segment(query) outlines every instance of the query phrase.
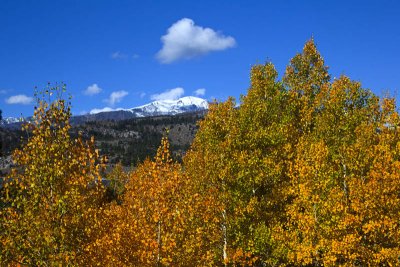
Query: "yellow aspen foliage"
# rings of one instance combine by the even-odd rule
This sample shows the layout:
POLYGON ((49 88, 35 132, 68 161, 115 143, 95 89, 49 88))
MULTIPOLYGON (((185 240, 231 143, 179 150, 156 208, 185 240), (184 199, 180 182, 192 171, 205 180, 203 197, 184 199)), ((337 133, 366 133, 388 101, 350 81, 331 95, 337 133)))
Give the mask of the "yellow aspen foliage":
MULTIPOLYGON (((292 200, 287 207, 288 222, 282 226, 278 239, 286 245, 288 263, 303 266, 307 265, 322 266, 398 266, 400 244, 398 222, 400 218, 398 189, 400 185, 398 169, 393 166, 399 165, 398 148, 398 114, 393 100, 387 99, 380 100, 368 90, 362 88, 360 82, 354 82, 343 76, 331 82, 324 84, 308 103, 311 111, 298 126, 301 132, 293 158, 290 162, 289 175, 291 183, 292 200), (309 126, 304 128, 304 121, 309 126)), ((305 82, 301 80, 291 84, 289 90, 305 82)), ((311 73, 305 80, 312 79, 311 73)))
POLYGON ((358 83, 345 76, 331 80, 328 68, 312 39, 305 44, 302 52, 292 58, 281 81, 272 62, 251 67, 249 92, 240 98, 239 105, 232 97, 222 103, 212 103, 181 165, 171 159, 168 139, 164 137, 154 159, 148 159, 128 173, 118 164, 108 175, 111 185, 105 198, 100 175, 101 161, 92 140, 85 143, 81 138, 71 139, 68 134, 70 113, 69 105, 59 99, 51 103, 41 100, 35 112, 34 123, 24 125, 30 135, 27 143, 13 154, 16 166, 8 177, 1 192, 0 211, 0 265, 156 266, 400 266, 400 116, 394 99, 378 97, 358 83))
POLYGON ((208 243, 205 244, 203 231, 208 230, 208 221, 213 220, 202 211, 211 205, 206 200, 200 205, 200 197, 192 191, 190 182, 182 172, 182 168, 180 164, 173 161, 170 155, 168 139, 164 137, 153 161, 147 160, 130 173, 121 205, 113 203, 105 210, 101 230, 96 239, 89 250, 92 265, 109 266, 202 266, 213 261, 212 254, 206 252, 208 243))
POLYGON ((207 231, 205 242, 209 242, 207 252, 213 259, 212 265, 219 265, 230 262, 229 256, 230 244, 228 244, 228 237, 230 230, 230 214, 227 209, 231 199, 228 194, 228 185, 230 178, 228 172, 229 159, 231 159, 229 152, 222 149, 227 143, 227 136, 231 129, 231 121, 235 118, 234 99, 230 99, 224 103, 213 103, 206 117, 200 124, 200 129, 195 138, 193 145, 184 160, 185 171, 191 181, 195 184, 194 188, 196 193, 207 203, 204 212, 206 225, 203 229, 207 231))
POLYGON ((19 264, 29 266, 66 265, 78 265, 84 257, 83 249, 90 237, 95 211, 101 202, 103 192, 100 175, 101 161, 97 151, 94 147, 94 139, 86 142, 80 137, 72 139, 68 132, 71 127, 69 121, 71 114, 69 104, 61 98, 65 86, 50 87, 49 84, 42 96, 38 95, 38 104, 35 110, 32 122, 24 124, 23 128, 29 135, 27 143, 15 151, 13 155, 15 166, 6 179, 1 199, 2 207, 0 211, 0 261, 2 266, 19 264), (56 95, 56 99, 51 102, 47 101, 52 95, 56 95))
POLYGON ((281 265, 298 266, 399 266, 399 223, 400 218, 399 175, 399 116, 393 99, 380 99, 368 90, 362 88, 360 83, 343 76, 332 81, 322 57, 317 50, 314 41, 310 40, 305 45, 303 51, 292 59, 281 82, 277 80, 278 75, 271 63, 253 66, 251 73, 251 86, 239 105, 231 99, 223 103, 213 104, 202 122, 191 149, 184 160, 185 173, 192 180, 197 181, 197 193, 211 197, 218 208, 214 210, 216 243, 212 243, 217 265, 234 266, 258 265, 275 266, 281 265))
POLYGON ((219 225, 212 225, 213 229, 221 229, 215 233, 219 235, 219 242, 215 243, 214 252, 219 261, 218 265, 250 265, 268 263, 277 263, 279 256, 277 246, 272 238, 271 226, 282 218, 283 210, 282 205, 285 201, 285 190, 281 186, 288 180, 285 176, 285 160, 291 150, 287 144, 289 136, 286 126, 290 120, 290 116, 285 115, 287 96, 281 83, 276 81, 277 73, 273 65, 268 64, 253 66, 251 74, 251 86, 247 96, 243 96, 241 105, 237 109, 234 100, 230 99, 224 103, 216 103, 212 105, 205 119, 200 123, 200 127, 190 151, 184 159, 186 173, 190 178, 198 182, 198 194, 206 194, 213 197, 215 202, 219 208, 214 210, 219 225))

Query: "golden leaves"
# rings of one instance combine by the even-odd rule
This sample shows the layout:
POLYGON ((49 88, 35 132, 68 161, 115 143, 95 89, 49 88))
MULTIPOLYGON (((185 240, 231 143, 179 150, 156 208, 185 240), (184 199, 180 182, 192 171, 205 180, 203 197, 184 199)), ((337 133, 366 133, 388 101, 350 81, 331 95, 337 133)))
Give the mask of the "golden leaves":
MULTIPOLYGON (((203 251, 199 251, 199 244, 203 231, 196 222, 197 216, 202 215, 195 209, 201 206, 198 202, 199 198, 194 193, 190 181, 182 172, 180 164, 173 162, 169 150, 169 141, 164 137, 153 161, 147 160, 136 169, 130 173, 120 205, 112 204, 105 210, 102 225, 102 229, 93 245, 91 259, 92 264, 108 265, 116 263, 123 265, 153 266, 159 264, 177 266, 187 266, 203 260, 201 256, 203 251), (111 229, 112 234, 104 229, 111 229)), ((112 173, 111 177, 124 175, 122 170, 112 173)))
MULTIPOLYGON (((76 264, 80 256, 80 251, 88 238, 87 231, 91 228, 93 223, 87 213, 87 209, 97 207, 102 193, 101 184, 93 185, 93 180, 101 180, 100 175, 94 163, 87 160, 95 154, 93 146, 80 140, 71 140, 68 132, 69 126, 70 111, 64 100, 58 98, 49 104, 40 98, 34 117, 34 122, 23 127, 32 132, 27 144, 13 154, 16 166, 9 176, 10 181, 19 181, 6 186, 12 188, 12 198, 6 197, 0 200, 8 206, 2 215, 1 222, 7 221, 1 234, 1 240, 8 244, 3 248, 5 253, 0 256, 1 262, 12 264, 15 259, 20 259, 22 263, 30 265, 55 264, 76 264), (13 239, 17 242, 8 242, 13 239)), ((51 92, 56 92, 61 88, 52 88, 51 92)))

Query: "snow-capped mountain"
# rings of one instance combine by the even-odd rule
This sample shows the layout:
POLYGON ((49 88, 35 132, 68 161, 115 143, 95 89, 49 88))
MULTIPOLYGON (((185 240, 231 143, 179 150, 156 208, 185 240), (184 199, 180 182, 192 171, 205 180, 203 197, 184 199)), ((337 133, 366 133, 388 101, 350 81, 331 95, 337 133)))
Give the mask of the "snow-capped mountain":
POLYGON ((169 100, 155 101, 151 103, 145 105, 130 109, 131 112, 136 114, 138 117, 142 117, 160 115, 174 115, 186 112, 204 110, 208 109, 208 103, 206 100, 196 97, 190 96, 186 96, 188 97, 183 97, 177 100, 169 100))
POLYGON ((92 110, 89 114, 81 116, 76 116, 72 118, 71 122, 77 124, 87 121, 116 120, 120 120, 145 117, 168 115, 175 115, 187 112, 193 112, 204 111, 208 109, 208 102, 204 99, 196 97, 190 96, 186 96, 188 97, 183 97, 176 100, 160 100, 156 101, 140 106, 127 109, 117 108, 119 109, 112 109, 107 107, 102 109, 96 109, 92 110))
POLYGON ((2 123, 7 124, 14 123, 22 121, 22 119, 21 118, 7 117, 2 119, 2 123))
MULTIPOLYGON (((73 116, 70 123, 77 124, 88 121, 113 120, 121 120, 134 118, 167 115, 175 115, 187 112, 203 111, 208 109, 208 102, 204 99, 192 96, 186 96, 188 97, 183 97, 176 100, 162 100, 156 101, 140 106, 127 109, 118 108, 114 109, 108 107, 100 109, 92 109, 89 114, 78 116, 73 116)), ((0 123, 0 125, 10 126, 14 125, 17 127, 21 124, 21 120, 16 118, 4 118, 0 123)))
POLYGON ((13 117, 5 117, 7 118, 2 118, 0 121, 0 128, 19 129, 20 131, 22 124, 33 121, 32 120, 32 117, 24 117, 26 118, 21 117, 17 118, 13 117))
POLYGON ((100 109, 95 109, 90 112, 91 115, 98 114, 103 112, 124 111, 131 112, 136 117, 143 117, 165 115, 174 115, 186 112, 204 110, 208 109, 208 102, 201 98, 190 96, 186 96, 188 97, 183 97, 176 100, 162 100, 156 101, 140 106, 128 109, 112 109, 108 108, 100 109))

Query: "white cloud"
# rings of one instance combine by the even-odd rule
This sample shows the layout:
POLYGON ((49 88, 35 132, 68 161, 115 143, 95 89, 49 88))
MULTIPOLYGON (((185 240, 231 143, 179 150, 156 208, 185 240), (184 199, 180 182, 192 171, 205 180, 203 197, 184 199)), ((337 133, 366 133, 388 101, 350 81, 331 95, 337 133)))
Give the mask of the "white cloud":
POLYGON ((87 88, 83 93, 86 95, 92 96, 93 95, 99 94, 102 90, 96 83, 95 83, 91 85, 87 87, 87 88))
POLYGON ((188 18, 183 18, 172 25, 168 30, 167 34, 161 37, 163 45, 162 49, 158 52, 156 56, 161 63, 170 63, 179 59, 187 59, 206 54, 212 51, 224 50, 233 47, 236 43, 234 38, 230 36, 225 36, 218 32, 216 32, 210 28, 205 28, 195 25, 194 21, 188 18))
POLYGON ((105 102, 112 106, 116 104, 117 103, 121 102, 123 98, 129 94, 127 91, 122 90, 120 91, 115 91, 110 94, 109 98, 104 100, 104 102, 105 102))
POLYGON ((176 87, 178 88, 171 89, 159 94, 154 94, 150 96, 151 100, 175 100, 180 98, 184 93, 184 89, 180 87, 176 87))
POLYGON ((127 59, 128 57, 128 55, 123 53, 119 51, 115 51, 117 52, 113 52, 110 56, 111 58, 116 60, 119 59, 127 59))
POLYGON ((206 91, 206 89, 205 88, 202 88, 195 90, 194 94, 197 96, 204 96, 206 91))
POLYGON ((138 59, 140 56, 139 54, 135 54, 137 53, 131 55, 129 54, 118 51, 111 53, 110 58, 116 60, 125 60, 130 58, 134 59, 138 59))
POLYGON ((9 104, 20 104, 27 105, 32 103, 34 99, 23 94, 18 95, 12 96, 6 99, 6 103, 9 104))

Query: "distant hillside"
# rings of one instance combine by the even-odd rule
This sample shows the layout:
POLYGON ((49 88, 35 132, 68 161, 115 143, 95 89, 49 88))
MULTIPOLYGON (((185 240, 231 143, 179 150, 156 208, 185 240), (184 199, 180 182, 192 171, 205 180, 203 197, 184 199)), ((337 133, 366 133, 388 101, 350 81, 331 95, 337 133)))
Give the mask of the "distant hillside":
MULTIPOLYGON (((76 120, 77 116, 72 118, 73 126, 71 130, 71 136, 76 137, 80 131, 84 138, 87 139, 94 135, 96 141, 96 145, 102 155, 106 155, 109 159, 109 164, 113 164, 119 162, 126 166, 134 166, 141 162, 147 157, 153 157, 160 142, 162 136, 165 132, 165 129, 169 129, 169 137, 171 144, 171 149, 175 158, 179 161, 189 147, 194 137, 197 130, 197 122, 205 116, 206 110, 201 111, 184 113, 173 116, 159 116, 140 118, 134 118, 125 120, 113 119, 96 120, 87 122, 76 120)), ((14 149, 18 147, 27 137, 29 133, 23 132, 20 130, 20 125, 11 128, 0 127, 0 136, 3 143, 2 154, 0 160, 0 172, 6 172, 10 164, 9 156, 14 149)))
MULTIPOLYGON (((187 96, 174 100, 159 100, 137 107, 126 109, 119 108, 113 109, 108 107, 100 109, 94 109, 90 111, 90 113, 84 115, 74 116, 71 119, 71 124, 78 124, 95 121, 116 120, 114 121, 148 117, 163 116, 176 115, 191 112, 195 112, 208 110, 209 103, 204 99, 192 96, 187 96)), ((0 120, 0 126, 16 129, 19 129, 21 125, 21 121, 30 121, 33 117, 19 118, 8 117, 0 120)))
POLYGON ((86 139, 95 136, 96 145, 100 150, 102 155, 108 155, 111 164, 121 161, 126 166, 135 165, 139 162, 143 161, 146 157, 153 157, 160 142, 162 136, 167 128, 169 131, 169 138, 171 143, 173 155, 179 160, 190 145, 194 137, 197 130, 197 122, 204 117, 205 111, 186 113, 180 115, 170 116, 161 116, 141 118, 137 118, 126 120, 112 120, 94 121, 83 123, 76 125, 72 128, 72 135, 77 135, 80 131, 86 139))

